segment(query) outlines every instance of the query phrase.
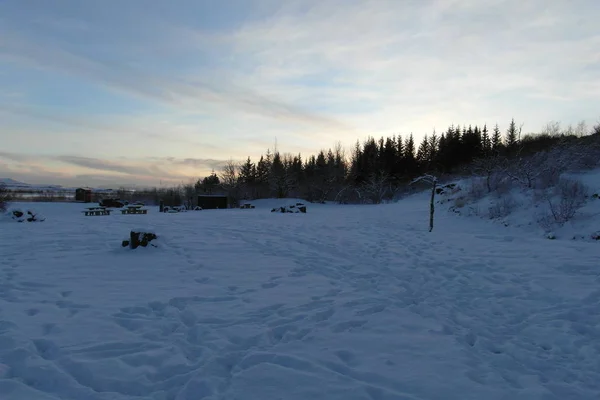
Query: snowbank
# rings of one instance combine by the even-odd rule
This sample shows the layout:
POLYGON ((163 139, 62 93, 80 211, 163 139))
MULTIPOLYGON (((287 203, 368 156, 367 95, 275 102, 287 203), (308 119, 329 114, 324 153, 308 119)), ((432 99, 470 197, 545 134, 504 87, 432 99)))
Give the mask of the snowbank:
POLYGON ((446 210, 464 216, 485 219, 506 227, 515 227, 525 232, 541 237, 553 239, 583 240, 594 241, 600 229, 600 169, 589 172, 564 174, 561 182, 555 187, 551 187, 544 190, 529 189, 513 185, 499 192, 487 194, 483 179, 464 179, 453 182, 464 189, 458 193, 443 193, 437 197, 438 204, 444 206, 446 210), (587 195, 581 195, 582 200, 580 205, 568 201, 563 202, 559 193, 562 182, 573 185, 583 183, 587 189, 587 195), (562 214, 569 214, 568 218, 559 218, 562 214))
MULTIPOLYGON (((373 206, 308 205, 311 211, 301 218, 270 218, 263 212, 252 211, 147 215, 142 221, 170 243, 159 251, 123 251, 114 245, 131 227, 133 219, 119 214, 105 218, 84 218, 77 204, 35 204, 49 219, 30 230, 22 224, 3 224, 0 233, 0 364, 0 399, 6 400, 259 399, 313 400, 414 399, 464 400, 539 399, 597 400, 600 389, 598 243, 551 240, 480 218, 471 218, 437 211, 435 231, 428 233, 428 195, 424 191, 392 204, 373 206)), ((262 209, 282 204, 279 198, 262 209)))

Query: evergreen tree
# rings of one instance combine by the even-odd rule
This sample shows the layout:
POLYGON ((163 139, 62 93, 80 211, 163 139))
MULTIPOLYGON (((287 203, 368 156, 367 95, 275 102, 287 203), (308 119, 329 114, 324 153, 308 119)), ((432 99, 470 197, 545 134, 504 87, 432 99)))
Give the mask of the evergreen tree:
POLYGON ((509 152, 511 152, 515 150, 518 141, 518 137, 520 134, 520 129, 517 128, 515 123, 514 118, 513 118, 510 123, 506 133, 506 146, 509 152))
POLYGON ((428 171, 430 171, 436 168, 437 159, 438 157, 439 143, 439 139, 435 130, 434 130, 432 135, 429 139, 429 152, 428 167, 428 171))
POLYGON ((384 148, 382 156, 382 169, 388 176, 392 176, 396 173, 395 168, 398 158, 397 145, 395 142, 395 137, 388 137, 385 142, 384 148))
POLYGON ((378 173, 380 169, 380 154, 379 147, 374 138, 371 137, 365 141, 363 148, 362 156, 363 164, 361 174, 361 182, 364 182, 374 175, 378 173))
POLYGON ((416 159, 419 166, 420 172, 426 172, 429 163, 431 151, 430 150, 430 145, 427 133, 425 134, 421 143, 417 151, 416 159))
POLYGON ((257 179, 256 173, 257 175, 256 165, 252 162, 249 156, 246 161, 241 165, 239 175, 240 181, 245 184, 254 184, 257 179))
POLYGON ((354 184, 360 184, 363 180, 363 154, 361 146, 358 139, 354 147, 352 157, 350 171, 351 180, 352 180, 354 184))
POLYGON ((278 198, 282 198, 287 197, 288 192, 289 188, 287 179, 286 170, 283 160, 279 152, 274 152, 273 159, 271 167, 270 180, 271 194, 278 198))
POLYGON ((271 166, 269 161, 263 156, 261 155, 259 162, 257 163, 256 174, 256 178, 258 183, 263 184, 267 184, 269 183, 270 173, 271 166))
POLYGON ((503 146, 501 134, 498 124, 496 123, 494 128, 493 130, 493 134, 491 140, 491 147, 493 152, 499 152, 503 146))
POLYGON ((482 130, 482 155, 485 157, 489 156, 491 152, 492 148, 491 138, 490 138, 487 126, 487 124, 484 124, 484 126, 482 130))
POLYGON ((406 140, 404 150, 404 161, 405 167, 404 174, 408 179, 415 177, 418 173, 418 165, 415 157, 416 153, 414 138, 412 132, 407 140, 406 140))

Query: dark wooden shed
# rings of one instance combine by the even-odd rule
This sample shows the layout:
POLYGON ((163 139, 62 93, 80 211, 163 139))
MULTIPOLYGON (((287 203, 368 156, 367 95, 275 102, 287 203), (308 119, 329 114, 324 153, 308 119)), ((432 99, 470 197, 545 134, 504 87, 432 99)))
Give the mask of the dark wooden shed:
POLYGON ((75 190, 75 201, 88 203, 92 202, 92 190, 88 188, 79 188, 75 190))
POLYGON ((198 205, 203 209, 224 209, 228 208, 228 197, 224 195, 198 195, 198 205))

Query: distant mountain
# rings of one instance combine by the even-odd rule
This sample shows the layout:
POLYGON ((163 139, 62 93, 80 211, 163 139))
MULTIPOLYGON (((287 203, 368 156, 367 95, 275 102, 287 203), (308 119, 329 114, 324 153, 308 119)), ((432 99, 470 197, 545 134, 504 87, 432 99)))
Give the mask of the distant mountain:
POLYGON ((9 189, 37 190, 52 189, 62 189, 63 187, 59 185, 33 185, 15 180, 10 178, 0 178, 0 184, 3 184, 9 189))
POLYGON ((23 183, 10 178, 0 178, 0 184, 2 184, 14 186, 29 186, 29 184, 23 183))

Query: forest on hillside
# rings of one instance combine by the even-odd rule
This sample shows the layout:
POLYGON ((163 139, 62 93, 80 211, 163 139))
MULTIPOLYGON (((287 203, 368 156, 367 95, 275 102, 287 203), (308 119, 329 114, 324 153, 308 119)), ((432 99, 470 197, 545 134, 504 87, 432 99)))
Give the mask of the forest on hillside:
MULTIPOLYGON (((340 144, 306 157, 301 154, 293 154, 269 149, 255 161, 249 157, 243 162, 228 161, 220 171, 216 171, 191 183, 169 188, 155 188, 147 190, 118 190, 113 194, 125 200, 141 200, 149 204, 156 204, 160 201, 173 205, 193 205, 198 194, 224 194, 228 196, 230 205, 235 207, 242 201, 263 198, 301 198, 311 202, 366 203, 376 204, 396 199, 411 188, 410 183, 417 177, 430 173, 441 180, 458 176, 472 176, 485 177, 488 192, 504 178, 530 188, 556 180, 562 172, 571 169, 594 168, 600 159, 600 122, 589 129, 584 122, 564 128, 557 122, 548 123, 539 133, 522 134, 522 127, 512 119, 505 131, 501 131, 497 123, 494 127, 471 125, 452 125, 443 132, 434 132, 425 136, 417 143, 412 134, 376 138, 369 137, 359 142, 347 153, 340 144)), ((7 203, 9 195, 0 189, 0 199, 7 203)))
POLYGON ((558 122, 549 123, 537 134, 522 134, 522 125, 517 124, 513 119, 503 133, 496 123, 494 127, 472 125, 450 126, 445 132, 426 134, 418 144, 412 135, 396 135, 378 138, 369 137, 362 142, 358 141, 348 155, 340 144, 307 157, 300 155, 268 150, 255 161, 249 157, 241 163, 230 160, 221 170, 190 184, 167 190, 154 189, 153 198, 171 197, 170 202, 192 202, 196 194, 227 194, 233 207, 241 201, 262 198, 301 198, 313 202, 334 201, 340 203, 379 203, 396 198, 405 191, 413 179, 424 174, 434 174, 440 178, 456 176, 474 175, 487 177, 488 189, 492 191, 492 176, 496 180, 505 177, 532 188, 541 179, 557 179, 561 172, 575 168, 590 168, 597 165, 600 155, 600 123, 589 129, 583 121, 575 127, 562 128, 558 122))

